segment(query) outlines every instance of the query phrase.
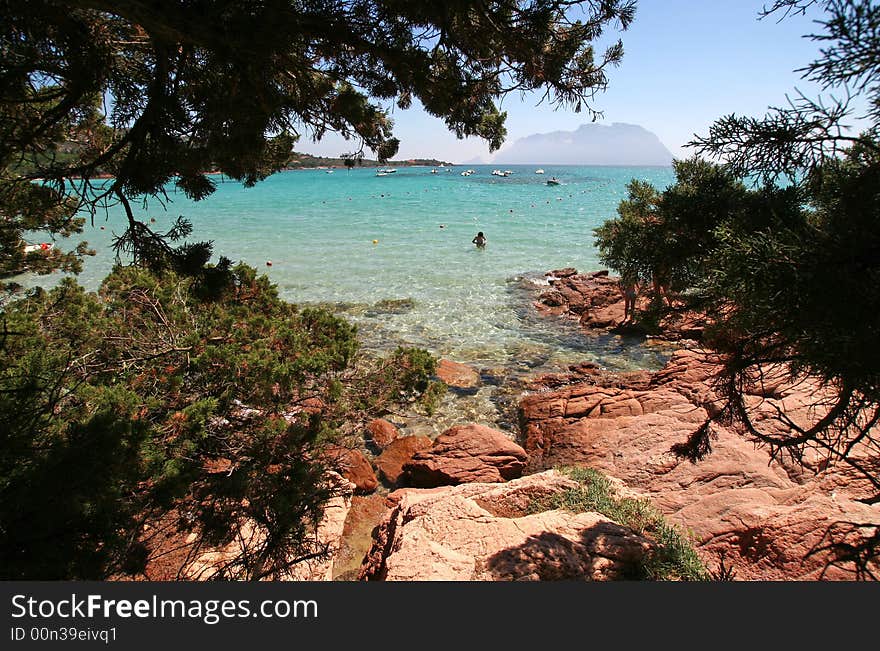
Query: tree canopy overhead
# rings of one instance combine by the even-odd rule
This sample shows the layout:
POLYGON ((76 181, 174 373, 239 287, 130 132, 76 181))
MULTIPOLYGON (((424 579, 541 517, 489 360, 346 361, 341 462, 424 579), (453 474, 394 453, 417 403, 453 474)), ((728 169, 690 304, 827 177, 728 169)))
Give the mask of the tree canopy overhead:
POLYGON ((810 97, 798 92, 783 106, 773 107, 763 117, 728 115, 716 121, 705 136, 697 136, 690 144, 699 153, 724 162, 727 167, 740 175, 758 177, 768 182, 783 178, 792 181, 802 180, 805 174, 830 159, 839 156, 856 142, 866 143, 877 136, 880 123, 880 6, 871 0, 776 0, 761 13, 761 17, 784 19, 794 14, 812 15, 818 11, 815 23, 820 29, 807 36, 821 46, 819 57, 798 70, 805 79, 816 83, 827 94, 823 97, 810 97), (852 122, 858 118, 866 121, 863 133, 852 131, 852 122), (857 98, 866 104, 863 110, 857 98))
MULTIPOLYGON (((76 207, 122 202, 133 228, 128 243, 136 246, 151 239, 143 227, 134 228, 131 201, 161 195, 170 180, 191 199, 202 199, 214 190, 206 170, 216 170, 251 185, 284 165, 298 136, 319 138, 329 131, 339 132, 387 159, 398 151, 388 110, 392 104, 405 109, 415 99, 460 137, 479 136, 495 150, 504 142, 504 116, 496 102, 508 93, 544 90, 544 98, 553 104, 591 112, 590 99, 607 85, 607 68, 618 64, 623 53, 620 41, 597 54, 592 44, 610 26, 625 30, 634 16, 635 0, 411 2, 407 0, 265 0, 257 3, 222 0, 32 0, 1 0, 0 11, 0 211, 14 218, 2 227, 60 231, 53 219, 17 221, 31 194, 48 191, 31 187, 30 178, 45 178, 58 204, 73 191, 81 201, 62 210, 68 225, 76 207), (101 172, 112 175, 114 181, 94 184, 89 181, 101 172)), ((11 249, 13 236, 7 236, 0 254, 0 271, 12 273, 26 262, 11 249)))

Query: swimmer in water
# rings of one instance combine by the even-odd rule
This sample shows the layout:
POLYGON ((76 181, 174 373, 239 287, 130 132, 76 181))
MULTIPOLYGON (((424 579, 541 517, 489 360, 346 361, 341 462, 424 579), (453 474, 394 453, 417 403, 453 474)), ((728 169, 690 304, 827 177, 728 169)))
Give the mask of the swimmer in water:
POLYGON ((485 248, 486 243, 487 239, 482 231, 477 233, 477 235, 473 238, 472 242, 479 248, 485 248))

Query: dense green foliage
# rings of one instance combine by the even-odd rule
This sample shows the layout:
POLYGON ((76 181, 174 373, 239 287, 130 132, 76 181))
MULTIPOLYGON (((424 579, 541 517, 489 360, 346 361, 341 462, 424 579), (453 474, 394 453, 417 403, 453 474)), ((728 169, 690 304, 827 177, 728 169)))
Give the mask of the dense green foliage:
POLYGON ((243 519, 255 523, 268 535, 256 548, 229 561, 225 576, 247 578, 278 575, 309 550, 304 542, 335 489, 327 483, 324 466, 317 461, 321 443, 351 429, 362 420, 430 393, 434 360, 421 351, 400 349, 385 361, 360 358, 354 327, 322 310, 301 310, 278 299, 274 286, 249 267, 238 266, 210 293, 196 280, 166 271, 160 275, 132 267, 118 267, 104 282, 98 294, 89 294, 68 278, 50 292, 38 292, 4 306, 0 314, 0 564, 3 579, 102 578, 113 572, 141 570, 149 551, 140 545, 140 526, 167 512, 177 513, 182 529, 199 532, 198 546, 226 542, 243 519))
MULTIPOLYGON (((285 165, 299 136, 319 137, 331 130, 357 140, 351 163, 369 147, 383 163, 397 152, 399 142, 392 136, 391 105, 406 109, 416 100, 460 137, 479 136, 497 150, 505 138, 504 115, 495 105, 505 94, 543 89, 550 104, 589 109, 591 97, 607 85, 606 71, 623 57, 620 41, 598 54, 592 45, 609 26, 626 29, 634 15, 635 0, 418 2, 377 0, 339 0, 242 2, 221 0, 139 2, 135 0, 0 0, 0 276, 35 267, 42 271, 75 264, 78 254, 38 263, 21 255, 20 236, 31 228, 55 235, 77 230, 76 207, 94 211, 114 202, 122 205, 129 219, 122 248, 146 258, 158 250, 164 259, 179 253, 175 247, 156 245, 162 237, 134 218, 132 202, 161 199, 169 182, 195 201, 213 193, 214 183, 204 172, 215 169, 250 186, 285 165), (112 176, 111 181, 93 181, 101 172, 112 176)), ((209 243, 202 243, 180 253, 209 259, 209 243)))
POLYGON ((657 546, 632 573, 632 579, 701 581, 710 579, 709 573, 697 554, 687 536, 674 526, 668 523, 659 511, 648 500, 619 497, 611 481, 601 473, 591 468, 568 467, 557 470, 578 482, 580 486, 555 495, 532 506, 531 510, 538 512, 550 509, 564 509, 575 513, 584 512, 597 512, 649 539, 657 546))
MULTIPOLYGON (((703 342, 718 354, 723 366, 716 387, 725 400, 717 419, 734 424, 777 455, 786 455, 798 463, 808 451, 850 465, 872 489, 863 499, 872 504, 880 499, 880 440, 874 428, 880 418, 880 156, 878 96, 880 92, 880 8, 866 1, 820 1, 778 0, 771 11, 808 11, 811 7, 824 9, 823 32, 813 37, 827 44, 820 59, 805 69, 805 74, 830 88, 847 82, 851 97, 867 97, 869 128, 859 135, 842 131, 842 120, 853 113, 848 104, 801 100, 787 109, 774 109, 763 119, 729 116, 718 121, 707 136, 692 143, 701 154, 719 158, 722 166, 695 159, 676 163, 676 183, 661 192, 637 182, 631 184, 629 198, 620 205, 619 216, 596 231, 603 261, 623 273, 636 273, 644 282, 658 274, 676 293, 676 307, 701 312, 709 325, 703 342), (822 387, 815 391, 815 421, 798 424, 784 414, 757 418, 748 404, 746 395, 766 396, 765 378, 782 373, 792 382, 808 378, 822 387)), ((848 544, 832 548, 864 570, 868 558, 876 558, 880 527, 860 522, 872 534, 859 549, 848 544)), ((710 450, 711 429, 706 423, 679 451, 696 459, 710 450)))
POLYGON ((696 158, 674 161, 676 183, 662 192, 644 181, 634 180, 628 185, 628 197, 619 204, 617 218, 608 221, 596 230, 596 243, 603 263, 644 286, 651 287, 657 302, 661 300, 661 290, 680 292, 693 286, 703 271, 702 265, 715 243, 713 231, 718 224, 749 208, 746 204, 747 191, 742 182, 724 169, 696 158))

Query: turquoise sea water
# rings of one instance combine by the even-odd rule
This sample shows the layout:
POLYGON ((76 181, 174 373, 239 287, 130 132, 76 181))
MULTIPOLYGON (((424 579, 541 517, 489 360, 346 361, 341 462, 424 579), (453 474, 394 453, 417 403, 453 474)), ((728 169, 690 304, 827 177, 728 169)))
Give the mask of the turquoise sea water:
MULTIPOLYGON (((536 166, 512 166, 513 175, 503 178, 491 175, 492 166, 470 166, 477 173, 463 178, 464 165, 448 168, 399 168, 396 174, 378 178, 372 168, 280 172, 251 189, 217 176, 217 192, 197 204, 172 191, 167 211, 154 204, 139 212, 161 230, 182 214, 194 223, 193 240, 214 240, 215 254, 246 262, 266 272, 286 299, 297 303, 328 302, 358 325, 368 347, 385 348, 401 343, 425 347, 437 354, 480 365, 553 369, 578 360, 591 359, 615 368, 657 366, 658 352, 618 337, 585 338, 570 321, 538 316, 530 306, 546 270, 571 266, 583 271, 599 268, 592 230, 615 213, 617 204, 626 194, 625 185, 634 177, 663 188, 673 180, 671 168, 544 166, 545 175, 535 175, 536 166), (488 245, 480 251, 470 242, 478 231, 486 233, 488 245), (382 300, 412 299, 412 306, 375 306, 382 300), (545 185, 552 175, 563 181, 558 187, 545 185)), ((94 290, 112 266, 111 235, 123 229, 122 213, 99 214, 81 239, 87 239, 99 254, 88 261, 79 282, 94 290)))

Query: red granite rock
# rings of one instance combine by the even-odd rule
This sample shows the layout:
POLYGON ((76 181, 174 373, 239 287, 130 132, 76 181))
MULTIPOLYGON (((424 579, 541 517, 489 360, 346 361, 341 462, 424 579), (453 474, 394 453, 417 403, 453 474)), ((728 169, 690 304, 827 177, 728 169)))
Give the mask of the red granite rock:
POLYGON ((375 460, 375 465, 380 477, 388 484, 394 486, 400 482, 404 464, 411 460, 415 452, 432 447, 432 441, 426 436, 405 436, 392 441, 375 460))
POLYGON ((431 448, 417 452, 404 467, 407 485, 424 488, 473 482, 503 482, 521 476, 529 455, 504 433, 482 425, 470 424, 450 428, 438 436, 431 448))
POLYGON ((375 491, 378 486, 378 481, 370 463, 360 451, 339 446, 333 445, 324 450, 323 455, 330 467, 355 485, 358 493, 366 494, 375 491))
POLYGON ((359 577, 363 580, 433 580, 460 581, 483 580, 611 580, 628 577, 655 547, 651 541, 597 513, 574 513, 556 510, 534 513, 529 507, 537 501, 576 486, 574 482, 551 471, 500 484, 472 483, 432 489, 405 489, 396 492, 391 506, 375 531, 373 544, 361 567, 359 577))
POLYGON ((438 378, 451 387, 462 388, 472 388, 477 386, 481 380, 478 372, 470 366, 445 359, 441 359, 438 364, 436 372, 438 378))
MULTIPOLYGON (((806 458, 807 466, 771 457, 770 452, 730 429, 713 423, 710 454, 696 463, 678 457, 670 450, 688 439, 720 405, 711 383, 717 369, 711 358, 697 351, 680 351, 647 383, 598 386, 590 381, 523 397, 520 407, 531 472, 560 465, 588 466, 624 481, 628 487, 650 498, 672 521, 696 534, 698 549, 712 569, 718 567, 722 558, 739 579, 853 579, 852 566, 827 566, 828 553, 808 554, 837 536, 849 536, 851 541, 871 534, 871 529, 846 533, 844 522, 880 523, 880 506, 859 502, 875 492, 842 463, 829 467, 819 459, 806 458)), ((822 391, 815 383, 786 384, 781 373, 777 378, 770 377, 763 387, 748 390, 755 417, 765 427, 774 426, 775 407, 783 408, 787 416, 804 424, 817 415, 809 409, 822 391)))
MULTIPOLYGON (((592 331, 646 334, 638 322, 625 321, 624 296, 620 289, 618 277, 610 276, 607 269, 579 275, 574 269, 568 268, 547 272, 550 288, 540 295, 535 305, 539 311, 550 314, 565 315, 576 318, 585 330, 592 331)), ((671 340, 691 339, 698 340, 702 337, 704 323, 699 316, 688 312, 675 311, 664 317, 659 324, 660 335, 671 340)), ((646 309, 650 297, 644 292, 637 299, 638 309, 646 309)))
POLYGON ((366 425, 367 437, 373 444, 377 448, 381 450, 385 448, 398 437, 399 433, 398 429, 391 423, 384 419, 374 419, 366 425))

